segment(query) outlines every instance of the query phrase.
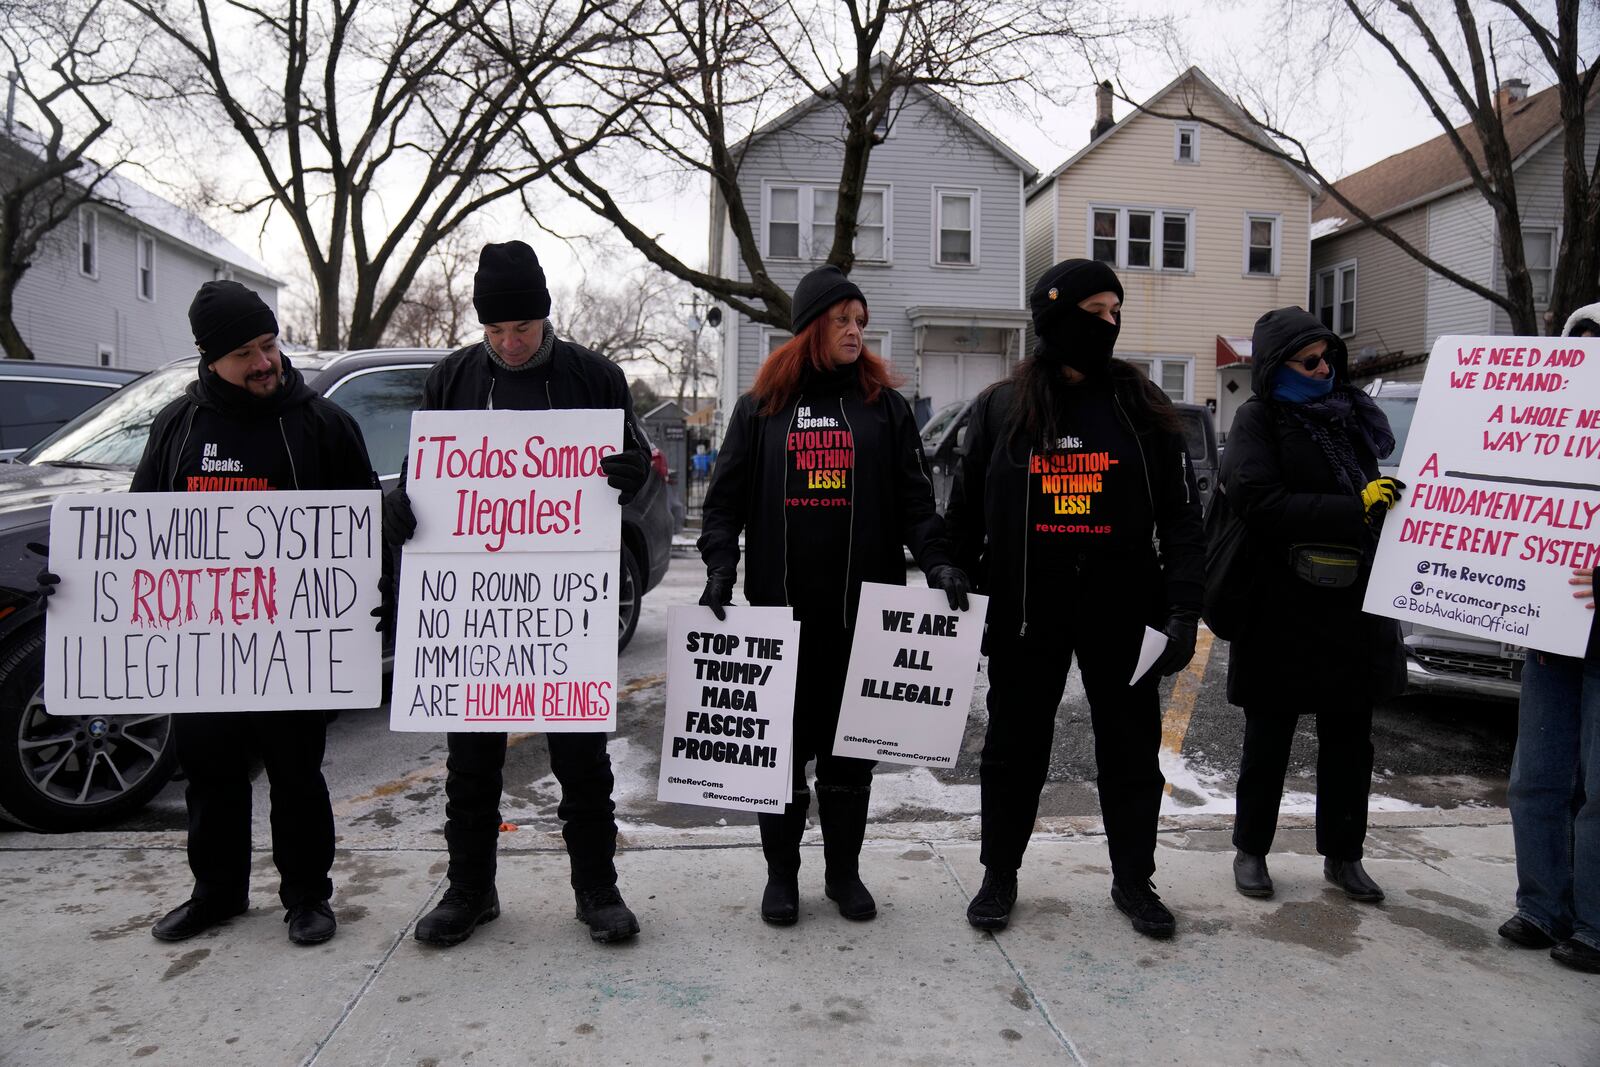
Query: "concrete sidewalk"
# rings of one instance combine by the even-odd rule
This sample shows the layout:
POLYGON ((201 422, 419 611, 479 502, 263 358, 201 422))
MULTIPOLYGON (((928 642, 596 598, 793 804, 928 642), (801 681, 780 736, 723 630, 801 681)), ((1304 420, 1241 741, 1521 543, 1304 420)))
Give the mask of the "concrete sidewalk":
POLYGON ((602 948, 575 921, 558 837, 524 832, 504 835, 499 883, 505 914, 461 947, 441 952, 415 943, 410 929, 439 894, 445 863, 437 833, 345 832, 334 874, 340 935, 326 946, 299 949, 286 942, 269 851, 257 852, 252 911, 220 929, 176 946, 152 940, 148 926, 184 896, 189 880, 178 834, 0 835, 0 899, 6 918, 0 986, 0 1062, 8 1064, 635 1064, 1312 1063, 1316 1064, 1600 1064, 1600 977, 1578 974, 1495 936, 1514 896, 1511 832, 1501 811, 1374 815, 1367 867, 1389 894, 1382 906, 1353 904, 1325 884, 1305 820, 1287 820, 1271 862, 1279 896, 1249 901, 1232 890, 1227 833, 1214 818, 1171 821, 1159 839, 1157 886, 1179 917, 1179 936, 1166 944, 1138 937, 1111 905, 1104 844, 1089 821, 1044 826, 1031 847, 1012 928, 996 937, 969 929, 962 912, 981 875, 971 822, 873 828, 862 871, 880 904, 877 922, 851 925, 821 895, 821 849, 806 848, 800 925, 769 929, 756 914, 764 872, 752 827, 706 832, 631 832, 619 862, 623 892, 644 926, 636 942, 602 948))

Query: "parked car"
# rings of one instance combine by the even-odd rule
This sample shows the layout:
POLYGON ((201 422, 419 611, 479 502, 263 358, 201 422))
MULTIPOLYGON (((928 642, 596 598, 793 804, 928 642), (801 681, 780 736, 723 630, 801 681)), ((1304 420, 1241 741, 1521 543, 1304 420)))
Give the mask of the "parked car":
POLYGON ((127 369, 23 360, 0 360, 0 460, 11 458, 140 376, 142 372, 127 369))
MULTIPOLYGON (((1514 700, 1519 697, 1525 650, 1519 646, 1408 622, 1400 623, 1407 654, 1408 691, 1441 693, 1514 700)), ((1420 383, 1377 380, 1365 388, 1387 415, 1397 443, 1394 453, 1379 466, 1382 474, 1395 477, 1420 394, 1420 383)))
MULTIPOLYGON (((169 717, 160 715, 49 717, 43 688, 43 617, 33 600, 42 559, 27 544, 48 544, 49 507, 58 494, 124 491, 139 460, 154 416, 195 378, 196 362, 188 358, 142 377, 0 468, 0 817, 30 828, 52 831, 80 830, 114 820, 145 804, 168 781, 175 763, 169 717)), ((292 357, 311 387, 344 407, 361 426, 374 467, 387 489, 397 481, 412 412, 420 401, 424 378, 444 352, 425 350, 372 350, 346 353, 317 353, 292 357)), ((669 563, 672 521, 659 460, 644 488, 624 510, 619 589, 619 648, 627 645, 637 625, 643 595, 659 583, 669 563)))

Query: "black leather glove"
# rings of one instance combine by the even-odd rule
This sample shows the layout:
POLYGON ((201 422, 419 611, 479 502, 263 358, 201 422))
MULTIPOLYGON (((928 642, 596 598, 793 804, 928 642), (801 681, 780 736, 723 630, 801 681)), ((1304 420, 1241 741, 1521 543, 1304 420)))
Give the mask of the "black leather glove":
POLYGON ((969 580, 964 571, 952 565, 937 565, 927 572, 928 584, 932 587, 941 589, 946 593, 950 609, 964 611, 969 609, 968 594, 971 588, 969 580))
POLYGON ((35 603, 41 608, 45 608, 49 598, 55 591, 61 580, 59 576, 49 570, 48 547, 42 544, 29 542, 25 547, 45 560, 44 565, 36 577, 37 589, 35 595, 35 603))
POLYGON ((648 462, 642 454, 633 450, 625 450, 603 457, 599 465, 606 475, 608 484, 620 492, 619 503, 625 506, 630 503, 645 484, 649 467, 648 462))
POLYGON ((711 609, 719 621, 726 621, 725 605, 731 605, 734 582, 734 575, 730 572, 718 569, 709 571, 705 588, 698 603, 711 609))
POLYGON ((1152 668, 1153 673, 1162 676, 1174 674, 1184 669, 1191 661, 1195 653, 1199 615, 1193 612, 1174 612, 1163 629, 1169 641, 1152 668))
POLYGON ((395 599, 392 592, 392 582, 387 578, 382 578, 379 585, 380 597, 380 604, 369 613, 375 620, 374 630, 381 634, 394 625, 395 616, 395 599))
POLYGON ((382 521, 384 538, 386 542, 397 546, 405 544, 416 532, 416 518, 407 494, 403 485, 398 485, 382 498, 382 521))

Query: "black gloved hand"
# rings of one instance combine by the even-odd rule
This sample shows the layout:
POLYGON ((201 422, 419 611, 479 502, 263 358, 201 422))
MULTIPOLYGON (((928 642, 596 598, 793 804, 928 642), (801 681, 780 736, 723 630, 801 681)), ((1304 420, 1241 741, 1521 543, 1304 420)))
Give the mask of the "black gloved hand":
POLYGON ((42 544, 30 542, 26 544, 26 548, 45 560, 44 566, 36 576, 37 589, 35 595, 35 603, 41 608, 45 608, 49 598, 55 591, 61 580, 59 576, 50 571, 48 559, 48 547, 42 544))
POLYGON ((648 460, 640 453, 633 450, 625 450, 601 458, 600 466, 607 478, 608 485, 620 491, 619 503, 625 506, 631 502, 645 483, 649 467, 648 460))
POLYGON ((403 485, 398 485, 382 498, 382 522, 385 542, 398 546, 404 544, 415 534, 417 522, 409 498, 403 485))
POLYGON ((374 630, 381 634, 393 626, 395 618, 395 599, 392 592, 392 582, 387 578, 382 578, 379 585, 380 597, 380 603, 369 614, 376 620, 374 630))
POLYGON ((928 584, 932 587, 941 589, 946 593, 950 609, 964 611, 969 609, 968 594, 971 588, 969 580, 964 571, 952 565, 935 565, 927 574, 928 584))
POLYGON ((1164 630, 1169 641, 1151 669, 1154 674, 1164 676, 1174 674, 1184 669, 1191 661, 1195 652, 1199 617, 1196 612, 1180 611, 1171 614, 1164 630))
POLYGON ((734 574, 727 571, 718 569, 709 571, 705 588, 698 602, 700 605, 709 607, 719 621, 726 621, 725 605, 731 605, 734 582, 734 574))

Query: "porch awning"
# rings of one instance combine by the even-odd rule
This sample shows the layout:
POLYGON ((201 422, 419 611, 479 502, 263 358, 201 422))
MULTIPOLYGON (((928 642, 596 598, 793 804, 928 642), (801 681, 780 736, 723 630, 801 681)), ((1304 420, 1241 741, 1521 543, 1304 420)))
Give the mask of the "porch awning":
POLYGON ((1216 366, 1220 368, 1235 364, 1249 366, 1252 356, 1252 339, 1245 337, 1229 337, 1216 335, 1216 366))

